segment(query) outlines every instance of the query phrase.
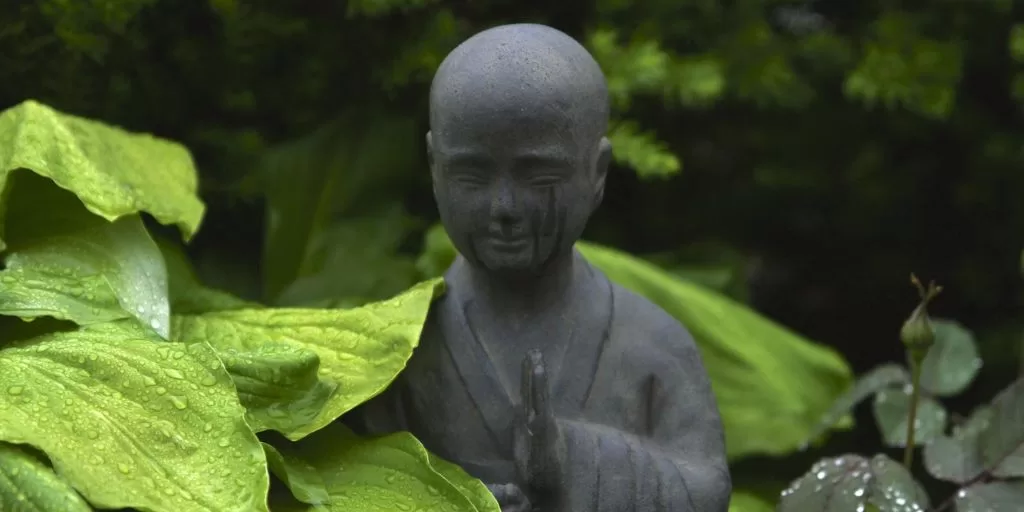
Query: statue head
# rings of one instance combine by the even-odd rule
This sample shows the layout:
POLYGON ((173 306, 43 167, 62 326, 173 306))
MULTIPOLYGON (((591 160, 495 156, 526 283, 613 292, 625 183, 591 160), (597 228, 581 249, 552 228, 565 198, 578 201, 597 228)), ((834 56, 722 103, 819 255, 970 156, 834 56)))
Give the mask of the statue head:
POLYGON ((447 56, 434 77, 430 93, 430 127, 427 142, 434 192, 443 224, 457 249, 471 264, 491 272, 517 276, 542 274, 552 261, 571 255, 573 245, 581 235, 588 219, 601 201, 612 148, 605 136, 608 124, 609 102, 605 77, 595 60, 579 43, 560 31, 542 25, 514 24, 488 29, 466 40, 447 56))

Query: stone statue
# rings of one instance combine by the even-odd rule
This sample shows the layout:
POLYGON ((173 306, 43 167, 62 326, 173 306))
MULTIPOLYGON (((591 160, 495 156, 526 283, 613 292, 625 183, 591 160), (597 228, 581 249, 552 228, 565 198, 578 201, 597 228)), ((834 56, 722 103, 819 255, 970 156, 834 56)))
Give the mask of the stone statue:
POLYGON ((435 75, 430 93, 430 131, 426 138, 434 191, 442 222, 460 254, 445 275, 449 291, 433 305, 420 344, 404 372, 387 390, 345 417, 354 429, 367 435, 409 430, 432 451, 488 484, 504 511, 606 512, 629 511, 726 512, 731 490, 720 417, 695 343, 684 327, 657 306, 612 283, 573 248, 588 219, 601 201, 612 148, 606 137, 610 102, 604 75, 590 54, 568 35, 543 25, 517 24, 488 29, 467 40, 449 54, 435 75))

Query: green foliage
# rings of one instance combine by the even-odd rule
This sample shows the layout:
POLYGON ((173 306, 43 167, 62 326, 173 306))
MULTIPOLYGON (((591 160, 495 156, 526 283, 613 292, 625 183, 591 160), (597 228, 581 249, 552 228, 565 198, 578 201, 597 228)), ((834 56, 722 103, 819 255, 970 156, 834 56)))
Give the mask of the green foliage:
MULTIPOLYGON (((928 494, 909 471, 915 447, 923 444, 924 468, 931 477, 958 485, 954 494, 935 510, 945 510, 954 503, 958 512, 973 512, 1016 509, 1024 500, 1024 487, 1018 481, 1024 474, 1024 379, 1018 378, 986 405, 979 407, 963 422, 953 426, 951 434, 947 435, 947 413, 936 397, 954 395, 966 389, 974 379, 980 366, 973 335, 958 323, 944 320, 934 322, 934 345, 925 351, 923 363, 911 356, 921 347, 907 346, 913 376, 896 364, 882 365, 864 376, 833 406, 822 425, 874 393, 874 415, 885 443, 892 447, 905 447, 905 459, 902 465, 881 454, 868 459, 859 455, 849 455, 820 461, 782 493, 779 511, 835 512, 860 511, 873 506, 875 510, 925 510, 930 508, 928 494)), ((922 302, 907 321, 931 323, 923 306, 938 292, 934 285, 928 294, 921 286, 922 302)))
MULTIPOLYGON (((145 213, 172 224, 181 219, 153 213, 203 209, 193 195, 159 195, 166 182, 148 175, 173 162, 159 160, 173 144, 79 119, 68 147, 40 146, 38 141, 59 141, 68 134, 68 117, 32 103, 0 115, 0 119, 22 118, 6 128, 33 134, 28 139, 0 130, 0 140, 9 140, 10 169, 19 171, 3 197, 9 243, 0 277, 0 373, 0 471, 12 477, 0 483, 0 506, 17 509, 29 502, 55 510, 89 510, 89 506, 154 511, 268 511, 269 468, 288 460, 290 441, 279 441, 269 463, 257 432, 273 429, 295 440, 325 428, 334 451, 315 448, 321 469, 366 465, 361 482, 329 478, 328 510, 377 510, 380 505, 354 498, 370 482, 396 478, 389 471, 402 471, 430 484, 394 486, 408 503, 431 503, 451 507, 482 498, 480 483, 425 452, 415 440, 363 441, 350 435, 338 446, 338 416, 384 389, 403 368, 417 342, 431 301, 443 291, 442 280, 426 281, 389 300, 351 310, 268 308, 201 285, 180 250, 173 243, 156 244, 137 213, 145 213), (134 210, 119 211, 95 185, 118 180, 134 210), (106 152, 80 151, 101 138, 106 152), (16 329, 19 319, 34 320, 35 329, 16 329), (151 149, 157 167, 139 166, 151 149), (14 444, 40 450, 46 457, 38 457, 14 444), (58 121, 37 125, 33 117, 58 121), (45 159, 31 149, 43 147, 45 159), (46 323, 46 316, 66 323, 46 323)), ((178 183, 196 183, 187 153, 179 163, 178 183)), ((492 500, 472 510, 497 510, 492 500)), ((200 219, 184 226, 190 236, 200 219)))
POLYGON ((485 486, 458 467, 429 454, 416 439, 404 432, 364 441, 340 424, 335 423, 297 443, 283 443, 267 446, 272 471, 287 484, 297 499, 312 506, 307 509, 335 512, 358 510, 455 510, 473 512, 497 510, 498 504, 485 486))
MULTIPOLYGON (((577 247, 589 262, 601 270, 613 281, 652 301, 688 327, 697 342, 715 394, 726 432, 728 456, 733 459, 756 454, 785 455, 802 445, 822 414, 851 381, 850 371, 843 360, 830 350, 800 337, 749 309, 714 291, 682 279, 634 256, 592 243, 580 242, 577 247)), ((421 259, 423 268, 444 269, 443 258, 455 256, 451 244, 440 227, 434 227, 428 236, 428 254, 421 259)))
POLYGON ((30 503, 39 510, 59 512, 88 512, 92 510, 76 491, 65 481, 59 478, 45 462, 23 447, 6 443, 0 443, 0 505, 5 510, 16 510, 30 503))

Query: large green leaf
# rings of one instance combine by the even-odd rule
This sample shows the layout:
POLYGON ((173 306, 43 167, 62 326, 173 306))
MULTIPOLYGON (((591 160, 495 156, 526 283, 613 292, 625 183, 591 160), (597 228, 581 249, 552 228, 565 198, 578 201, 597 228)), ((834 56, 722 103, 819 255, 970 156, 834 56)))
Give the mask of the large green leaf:
POLYGON ((460 468, 429 453, 411 434, 403 432, 370 439, 361 439, 336 421, 310 437, 296 443, 280 442, 270 448, 278 453, 270 457, 273 472, 291 488, 296 498, 302 500, 312 497, 320 506, 315 509, 335 512, 383 512, 429 510, 480 512, 499 512, 498 504, 483 483, 471 477, 460 468), (320 502, 325 494, 328 501, 320 502))
MULTIPOLYGON (((912 396, 907 388, 897 389, 889 388, 876 393, 873 405, 873 412, 884 441, 889 447, 904 447, 907 443, 907 430, 911 400, 912 396)), ((931 397, 921 396, 918 402, 915 421, 915 447, 929 443, 944 432, 947 418, 947 413, 944 407, 931 397)))
POLYGON ((929 349, 921 368, 921 387, 934 395, 945 396, 955 395, 966 389, 980 371, 982 363, 973 334, 960 324, 953 321, 936 319, 932 322, 935 335, 935 344, 929 349))
POLYGON ((391 299, 348 310, 274 308, 227 311, 175 317, 172 334, 177 340, 209 343, 224 357, 256 428, 272 428, 295 440, 314 432, 386 388, 404 367, 417 343, 431 303, 443 290, 443 280, 435 279, 420 284, 391 299))
POLYGON ((729 512, 775 512, 776 508, 774 503, 770 503, 755 494, 737 490, 732 493, 729 506, 729 512))
MULTIPOLYGON (((111 221, 130 214, 147 212, 163 224, 177 224, 188 238, 198 229, 205 208, 196 194, 198 184, 197 175, 189 152, 180 145, 143 134, 130 133, 118 128, 56 111, 35 101, 29 100, 0 113, 0 197, 4 197, 9 174, 14 170, 26 169, 50 179, 60 187, 76 194, 89 211, 111 221)), ((4 205, 0 202, 0 220, 3 216, 4 205)), ((0 249, 4 245, 0 231, 0 249)))
POLYGON ((726 430, 728 455, 732 458, 750 454, 784 454, 802 445, 821 416, 852 381, 851 371, 842 358, 832 350, 809 341, 721 294, 679 279, 653 265, 616 250, 582 242, 577 247, 589 261, 603 271, 613 281, 651 300, 685 325, 696 339, 709 375, 726 430))
MULTIPOLYGON (((815 427, 834 401, 852 382, 851 370, 835 351, 809 341, 721 294, 681 279, 645 261, 616 250, 580 241, 576 246, 583 255, 613 281, 647 298, 684 324, 692 333, 702 354, 721 413, 726 434, 728 455, 731 459, 754 454, 784 454, 804 445, 815 427)), ((431 252, 420 257, 418 264, 421 271, 444 269, 444 257, 455 255, 451 242, 438 225, 427 234, 427 250, 431 252)))
POLYGON ((862 511, 871 506, 880 512, 922 511, 929 508, 929 500, 923 489, 904 466, 879 453, 870 459, 857 455, 845 455, 840 457, 821 460, 783 492, 778 508, 778 512, 841 512, 862 511))
POLYGON ((271 150, 264 156, 261 168, 268 208, 268 218, 263 263, 266 298, 273 304, 283 290, 297 279, 310 276, 321 270, 310 265, 309 253, 316 237, 340 215, 352 214, 361 200, 377 205, 381 194, 396 194, 395 180, 417 169, 418 158, 416 125, 411 118, 383 115, 380 110, 354 109, 335 121, 308 135, 271 150))
POLYGON ((0 510, 9 511, 72 512, 88 512, 92 510, 82 497, 65 481, 61 479, 42 461, 21 447, 6 443, 0 443, 0 510))
POLYGON ((166 271, 161 253, 136 215, 121 218, 111 223, 100 220, 100 225, 40 238, 18 246, 5 260, 7 268, 0 272, 0 313, 28 318, 47 316, 87 325, 133 316, 165 337, 169 337, 170 315, 166 271))
POLYGON ((210 347, 200 343, 189 345, 164 343, 137 324, 125 321, 44 336, 0 350, 0 441, 33 445, 47 454, 59 475, 66 479, 96 507, 111 508, 130 507, 145 511, 250 512, 265 510, 268 481, 266 461, 260 443, 244 421, 244 408, 239 404, 231 379, 210 347))

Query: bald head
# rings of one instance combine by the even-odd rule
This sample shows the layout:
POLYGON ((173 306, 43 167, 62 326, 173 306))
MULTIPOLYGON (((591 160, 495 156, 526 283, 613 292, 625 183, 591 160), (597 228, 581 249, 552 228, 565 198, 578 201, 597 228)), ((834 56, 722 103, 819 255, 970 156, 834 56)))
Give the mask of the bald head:
POLYGON ((598 64, 584 47, 566 34, 547 26, 532 24, 514 24, 496 27, 480 32, 462 43, 447 56, 435 75, 430 92, 430 112, 431 128, 435 138, 444 138, 450 123, 465 123, 468 116, 513 117, 527 113, 546 115, 550 122, 569 126, 580 144, 592 148, 606 132, 608 124, 609 102, 606 80, 598 64))

